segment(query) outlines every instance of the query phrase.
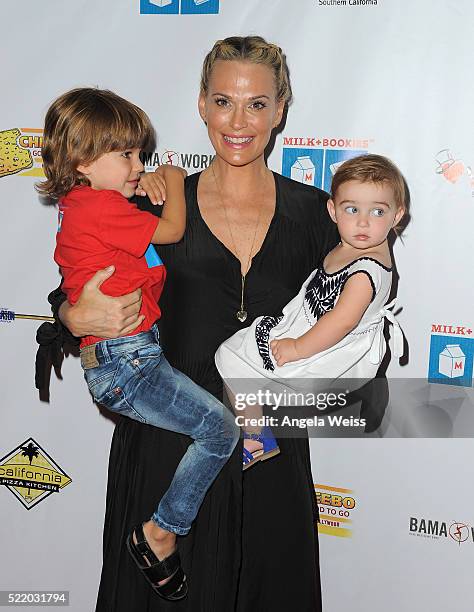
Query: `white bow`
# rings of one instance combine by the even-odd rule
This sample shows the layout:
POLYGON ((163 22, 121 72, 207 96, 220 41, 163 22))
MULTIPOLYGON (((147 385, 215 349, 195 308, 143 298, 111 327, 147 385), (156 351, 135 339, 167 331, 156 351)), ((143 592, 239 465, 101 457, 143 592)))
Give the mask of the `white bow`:
POLYGON ((392 324, 393 334, 391 334, 391 338, 393 347, 393 355, 399 359, 403 354, 403 334, 399 324, 394 315, 392 309, 394 308, 396 299, 386 305, 379 311, 380 317, 375 323, 377 327, 371 348, 369 358, 371 363, 375 365, 379 364, 382 360, 385 352, 385 341, 383 333, 384 326, 383 322, 385 318, 392 324))

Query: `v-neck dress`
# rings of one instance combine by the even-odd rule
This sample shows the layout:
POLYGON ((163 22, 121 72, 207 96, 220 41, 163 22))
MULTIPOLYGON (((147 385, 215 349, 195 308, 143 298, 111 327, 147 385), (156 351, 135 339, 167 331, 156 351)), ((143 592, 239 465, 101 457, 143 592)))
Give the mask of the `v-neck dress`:
MULTIPOLYGON (((246 612, 321 611, 321 601, 316 521, 317 511, 307 438, 280 440, 281 456, 241 474, 241 443, 208 492, 189 535, 178 540, 184 569, 188 577, 189 595, 182 601, 169 603, 156 596, 137 570, 125 547, 125 537, 132 526, 150 516, 169 484, 176 468, 190 441, 184 436, 124 419, 116 425, 110 454, 104 535, 103 567, 97 605, 97 612, 246 612)), ((197 189, 200 174, 186 178, 187 225, 185 234, 180 243, 156 247, 167 269, 167 279, 161 301, 160 340, 169 362, 216 396, 222 399, 222 381, 215 366, 214 355, 220 344, 245 325, 236 319, 241 297, 240 263, 209 230, 199 211, 197 189)), ((321 259, 338 241, 337 229, 326 212, 327 194, 274 173, 276 189, 275 212, 262 247, 254 257, 246 281, 244 301, 248 314, 247 324, 263 314, 277 316, 321 259)), ((160 212, 145 198, 137 198, 138 206, 155 214, 160 212)))
MULTIPOLYGON (((384 323, 386 317, 394 324, 394 339, 401 339, 401 331, 391 312, 386 306, 391 290, 392 270, 371 257, 360 257, 334 273, 327 273, 322 264, 310 274, 295 297, 285 306, 280 317, 268 316, 257 317, 249 327, 238 331, 221 345, 216 354, 216 364, 220 374, 233 393, 280 392, 284 390, 316 393, 328 389, 343 378, 345 388, 354 391, 375 377, 385 352, 384 323), (305 358, 278 367, 271 352, 270 345, 272 339, 297 338, 308 332, 322 316, 334 308, 348 279, 359 274, 367 275, 372 288, 372 299, 357 326, 337 343, 325 350, 305 358)), ((400 355, 401 344, 395 343, 396 355, 400 355)))

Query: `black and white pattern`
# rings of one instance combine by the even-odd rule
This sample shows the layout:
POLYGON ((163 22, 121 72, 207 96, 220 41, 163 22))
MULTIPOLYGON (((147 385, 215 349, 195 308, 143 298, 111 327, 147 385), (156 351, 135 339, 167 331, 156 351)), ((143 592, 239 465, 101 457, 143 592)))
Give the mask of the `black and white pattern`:
MULTIPOLYGON (((322 268, 318 269, 309 283, 306 289, 303 306, 308 323, 311 325, 327 312, 333 309, 336 301, 348 276, 349 272, 347 267, 334 274, 327 274, 322 268)), ((264 316, 256 326, 255 331, 255 337, 259 353, 262 359, 264 370, 274 371, 274 365, 271 359, 270 354, 269 339, 271 330, 281 321, 283 317, 264 316)))
POLYGON ((319 268, 309 283, 306 290, 304 302, 304 307, 307 319, 312 325, 311 318, 317 320, 326 313, 334 308, 335 303, 341 292, 349 273, 347 267, 333 274, 327 274, 323 268, 319 268))
POLYGON ((385 306, 390 295, 392 271, 375 259, 368 257, 361 257, 333 273, 327 273, 321 268, 314 270, 308 277, 297 294, 284 307, 280 316, 269 316, 257 317, 249 327, 240 330, 220 346, 216 354, 216 364, 219 372, 233 392, 257 393, 263 388, 261 379, 270 380, 278 386, 284 385, 283 380, 292 379, 291 389, 301 379, 318 388, 318 380, 344 378, 344 384, 349 385, 349 379, 353 381, 353 388, 357 388, 375 376, 385 351, 384 322, 386 318, 396 323, 392 313, 385 306), (332 346, 307 358, 289 362, 280 367, 274 362, 269 345, 272 339, 298 338, 307 333, 322 316, 334 309, 348 279, 357 274, 364 274, 369 278, 373 291, 373 298, 356 327, 332 346))
POLYGON ((264 368, 270 371, 274 371, 274 366, 271 359, 270 354, 269 340, 270 332, 282 319, 283 317, 264 316, 256 326, 255 331, 255 337, 259 353, 262 359, 264 368))

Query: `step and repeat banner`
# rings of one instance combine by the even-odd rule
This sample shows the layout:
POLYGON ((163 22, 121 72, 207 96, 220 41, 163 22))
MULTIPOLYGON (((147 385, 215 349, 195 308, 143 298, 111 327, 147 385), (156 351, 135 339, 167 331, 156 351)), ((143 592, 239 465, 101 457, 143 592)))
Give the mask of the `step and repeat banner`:
POLYGON ((403 360, 389 363, 389 404, 363 435, 344 434, 344 427, 312 429, 312 464, 321 517, 320 541, 325 611, 473 612, 474 598, 471 587, 474 560, 474 457, 473 371, 474 339, 472 230, 474 226, 473 10, 471 0, 272 0, 113 0, 26 1, 2 5, 2 94, 0 98, 0 195, 2 218, 0 281, 0 560, 0 590, 69 591, 69 608, 77 612, 93 611, 100 573, 107 462, 113 423, 100 413, 89 397, 77 357, 65 358, 61 380, 52 372, 50 402, 41 401, 34 386, 35 335, 38 322, 20 315, 50 315, 46 294, 60 282, 53 258, 57 210, 41 204, 33 186, 42 176, 42 124, 47 107, 58 94, 78 85, 108 88, 146 109, 158 133, 157 151, 147 152, 145 162, 149 171, 164 163, 178 164, 191 173, 207 168, 214 155, 196 107, 202 59, 217 39, 232 35, 260 34, 285 49, 295 98, 268 161, 271 168, 297 180, 328 190, 339 162, 365 151, 389 156, 402 170, 410 189, 412 210, 409 225, 394 246, 398 283, 396 312, 407 341, 403 360))

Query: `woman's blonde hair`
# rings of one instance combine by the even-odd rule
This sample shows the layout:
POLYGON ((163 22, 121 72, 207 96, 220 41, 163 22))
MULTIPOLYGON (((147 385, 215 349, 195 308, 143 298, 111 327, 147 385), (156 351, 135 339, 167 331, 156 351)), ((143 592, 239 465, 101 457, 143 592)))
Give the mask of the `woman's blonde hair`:
POLYGON ((41 194, 57 199, 65 195, 76 185, 90 183, 77 169, 78 165, 92 163, 105 153, 133 148, 143 149, 154 140, 154 131, 149 118, 144 111, 111 91, 92 88, 77 88, 67 92, 53 102, 46 114, 42 149, 43 167, 46 180, 35 187, 41 194))
POLYGON ((292 94, 287 63, 281 48, 274 44, 268 42, 260 36, 234 36, 217 41, 205 58, 202 69, 200 89, 202 94, 208 94, 209 81, 215 62, 219 60, 226 61, 244 61, 267 66, 271 69, 274 75, 276 90, 276 97, 278 101, 284 100, 288 105, 291 101, 292 94))

